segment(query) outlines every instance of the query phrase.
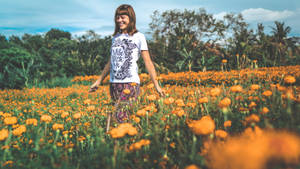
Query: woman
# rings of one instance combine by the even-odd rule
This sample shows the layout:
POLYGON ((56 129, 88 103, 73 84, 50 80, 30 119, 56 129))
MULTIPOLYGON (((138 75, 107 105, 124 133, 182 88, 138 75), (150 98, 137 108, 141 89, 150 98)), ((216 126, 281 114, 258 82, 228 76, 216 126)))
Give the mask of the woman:
MULTIPOLYGON (((153 64, 150 57, 146 40, 144 35, 136 30, 136 18, 135 13, 133 9, 130 5, 120 5, 116 10, 114 19, 115 21, 115 30, 113 36, 111 50, 111 56, 109 60, 97 81, 91 86, 89 92, 95 91, 110 71, 110 94, 113 101, 117 103, 126 101, 128 102, 133 99, 135 99, 139 96, 140 80, 138 74, 138 67, 137 62, 140 55, 141 55, 145 63, 146 68, 154 85, 156 90, 160 95, 160 96, 164 96, 165 94, 159 85, 156 79, 157 75, 153 64)), ((122 122, 129 117, 128 113, 123 111, 117 111, 115 114, 117 121, 121 123, 122 122)))

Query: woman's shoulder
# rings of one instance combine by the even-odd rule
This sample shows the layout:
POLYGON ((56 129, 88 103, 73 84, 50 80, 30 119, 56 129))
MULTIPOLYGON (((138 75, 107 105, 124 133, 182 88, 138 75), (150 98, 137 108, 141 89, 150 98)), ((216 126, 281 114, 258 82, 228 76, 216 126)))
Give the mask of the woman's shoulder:
POLYGON ((133 36, 139 38, 145 38, 145 35, 144 34, 140 32, 136 32, 133 36))

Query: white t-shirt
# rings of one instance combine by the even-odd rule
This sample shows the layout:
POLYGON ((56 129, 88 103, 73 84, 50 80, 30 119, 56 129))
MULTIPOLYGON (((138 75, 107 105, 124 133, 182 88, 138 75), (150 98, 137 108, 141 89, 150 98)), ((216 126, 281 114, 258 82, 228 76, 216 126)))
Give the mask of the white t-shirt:
POLYGON ((142 49, 143 50, 148 50, 148 48, 146 40, 144 34, 138 32, 131 36, 127 34, 118 34, 114 36, 112 40, 111 53, 110 79, 111 84, 112 83, 127 83, 131 82, 140 83, 140 80, 138 74, 138 67, 137 62, 139 58, 142 49))

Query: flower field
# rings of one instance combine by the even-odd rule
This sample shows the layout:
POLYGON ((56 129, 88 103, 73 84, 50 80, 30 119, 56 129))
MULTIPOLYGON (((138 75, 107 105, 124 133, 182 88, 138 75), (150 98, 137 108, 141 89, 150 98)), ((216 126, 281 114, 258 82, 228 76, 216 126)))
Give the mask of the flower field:
POLYGON ((107 115, 115 111, 114 106, 110 103, 109 89, 107 82, 94 93, 88 93, 89 86, 98 76, 74 77, 72 86, 67 88, 34 88, 19 90, 0 90, 0 145, 1 149, 0 164, 2 168, 116 168, 120 169, 151 168, 193 169, 197 168, 222 169, 247 169, 300 168, 299 162, 300 158, 300 66, 264 68, 222 72, 189 72, 162 74, 158 78, 168 96, 161 98, 157 95, 148 75, 141 73, 141 92, 137 102, 130 107, 131 116, 127 123, 117 124, 113 120, 109 132, 106 131, 107 115))

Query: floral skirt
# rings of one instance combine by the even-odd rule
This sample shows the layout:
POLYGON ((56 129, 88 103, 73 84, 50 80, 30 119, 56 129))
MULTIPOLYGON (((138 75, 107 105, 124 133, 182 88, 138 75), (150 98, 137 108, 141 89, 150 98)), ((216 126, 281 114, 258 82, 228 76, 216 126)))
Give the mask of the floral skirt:
POLYGON ((114 114, 115 119, 116 117, 117 122, 122 123, 129 119, 130 111, 130 107, 133 101, 137 101, 136 100, 139 95, 140 89, 140 85, 136 83, 110 83, 110 94, 111 98, 115 104, 116 111, 114 114))

